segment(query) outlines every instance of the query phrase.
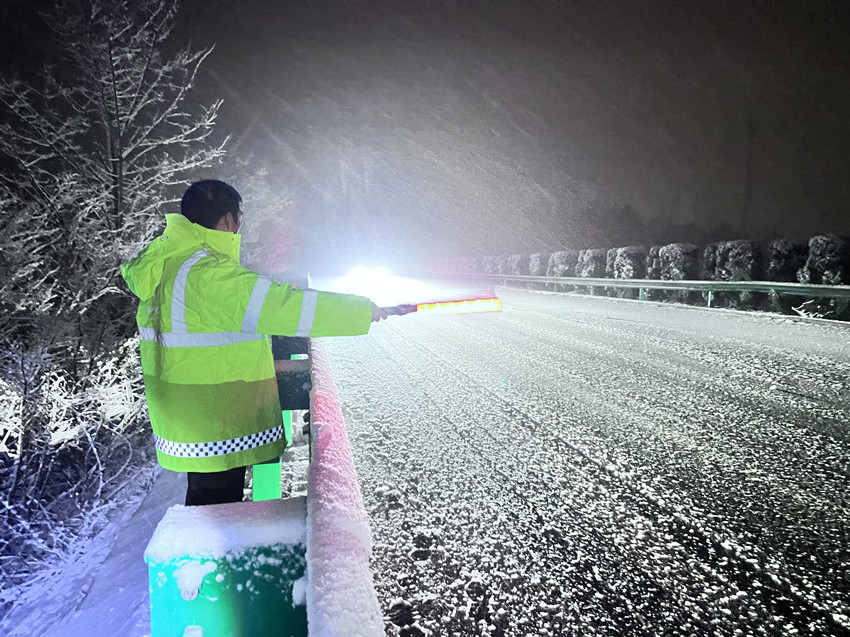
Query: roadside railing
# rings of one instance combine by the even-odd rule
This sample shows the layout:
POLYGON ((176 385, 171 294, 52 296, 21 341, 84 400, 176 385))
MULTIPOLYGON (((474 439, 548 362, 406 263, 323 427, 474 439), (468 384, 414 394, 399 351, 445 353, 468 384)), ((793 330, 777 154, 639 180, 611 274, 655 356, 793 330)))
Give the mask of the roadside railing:
POLYGON ((282 498, 280 461, 253 466, 254 501, 191 507, 172 505, 158 525, 144 553, 150 576, 151 637, 245 637, 259 635, 293 637, 381 637, 385 632, 370 565, 372 548, 371 535, 328 357, 320 341, 274 337, 272 345, 279 384, 279 396, 286 429, 291 428, 291 411, 309 409, 310 455, 306 496, 282 498))
POLYGON ((850 299, 850 285, 827 285, 792 283, 765 281, 711 281, 636 279, 619 279, 597 278, 491 274, 470 274, 471 277, 493 281, 535 283, 569 285, 590 289, 590 293, 594 294, 594 288, 616 288, 639 289, 639 300, 645 300, 647 289, 698 291, 705 292, 708 307, 712 307, 715 292, 753 292, 774 293, 780 295, 799 296, 817 298, 850 299))

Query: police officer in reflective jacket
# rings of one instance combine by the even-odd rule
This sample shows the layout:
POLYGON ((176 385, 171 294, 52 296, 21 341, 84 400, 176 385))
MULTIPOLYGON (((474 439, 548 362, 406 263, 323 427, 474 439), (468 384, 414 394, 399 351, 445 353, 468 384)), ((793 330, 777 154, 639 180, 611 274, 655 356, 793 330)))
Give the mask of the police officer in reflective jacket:
POLYGON ((181 214, 166 214, 166 229, 133 260, 121 267, 122 276, 140 301, 137 316, 144 383, 158 461, 166 469, 188 473, 187 506, 241 501, 246 466, 279 458, 286 446, 269 335, 313 337, 367 334, 371 323, 386 318, 386 313, 366 297, 297 289, 239 266, 241 197, 234 188, 219 180, 204 180, 191 185, 181 199, 181 214))

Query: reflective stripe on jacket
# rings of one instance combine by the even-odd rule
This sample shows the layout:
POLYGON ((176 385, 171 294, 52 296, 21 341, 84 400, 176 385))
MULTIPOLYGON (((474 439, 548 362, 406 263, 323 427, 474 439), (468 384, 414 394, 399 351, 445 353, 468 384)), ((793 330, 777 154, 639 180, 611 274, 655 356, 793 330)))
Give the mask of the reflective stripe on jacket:
POLYGON ((365 297, 295 289, 239 266, 239 235, 206 229, 177 214, 169 214, 164 234, 153 241, 136 259, 122 266, 122 276, 140 301, 137 316, 145 389, 159 462, 166 470, 203 472, 220 471, 265 461, 280 455, 285 445, 273 359, 268 334, 309 337, 366 334, 371 322, 371 302, 365 297))

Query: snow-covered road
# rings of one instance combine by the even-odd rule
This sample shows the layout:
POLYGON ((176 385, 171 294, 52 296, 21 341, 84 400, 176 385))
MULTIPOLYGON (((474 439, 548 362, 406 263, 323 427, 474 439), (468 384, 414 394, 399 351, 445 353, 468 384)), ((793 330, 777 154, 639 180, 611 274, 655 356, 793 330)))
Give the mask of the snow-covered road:
POLYGON ((848 486, 850 482, 850 329, 767 316, 587 297, 500 290, 504 305, 502 314, 400 317, 375 325, 368 337, 326 339, 375 542, 373 562, 379 597, 388 616, 387 635, 836 635, 850 633, 850 548, 848 533, 848 486))

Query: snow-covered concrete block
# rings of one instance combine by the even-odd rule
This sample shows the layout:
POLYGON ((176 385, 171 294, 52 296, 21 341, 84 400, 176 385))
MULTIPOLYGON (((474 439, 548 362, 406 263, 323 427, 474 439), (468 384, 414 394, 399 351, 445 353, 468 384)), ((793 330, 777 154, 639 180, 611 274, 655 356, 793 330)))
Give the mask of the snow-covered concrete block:
POLYGON ((382 613, 376 596, 370 562, 372 548, 371 535, 329 361, 321 342, 314 339, 311 343, 311 356, 313 363, 313 387, 311 395, 312 458, 308 474, 308 543, 307 556, 309 585, 307 589, 307 611, 311 637, 381 637, 384 633, 382 613))
POLYGON ((149 568, 152 637, 234 637, 271 634, 293 636, 307 635, 306 592, 306 503, 303 497, 290 499, 189 507, 177 505, 170 508, 158 525, 145 551, 145 560, 149 568))

